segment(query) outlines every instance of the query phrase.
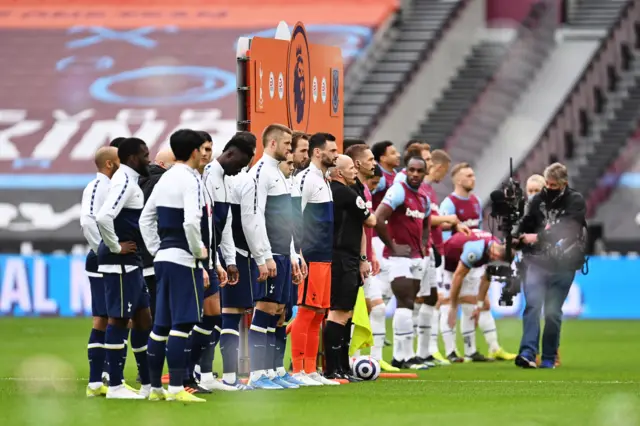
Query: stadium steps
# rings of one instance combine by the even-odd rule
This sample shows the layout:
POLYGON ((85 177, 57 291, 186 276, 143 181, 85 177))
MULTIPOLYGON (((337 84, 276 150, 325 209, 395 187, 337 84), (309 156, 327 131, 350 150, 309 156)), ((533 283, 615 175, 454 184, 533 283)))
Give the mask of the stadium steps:
POLYGON ((622 150, 626 145, 629 138, 636 130, 638 121, 640 117, 640 57, 636 56, 633 65, 630 70, 622 73, 620 86, 617 91, 609 94, 605 109, 594 121, 590 134, 583 143, 577 145, 577 158, 572 178, 572 186, 587 198, 593 190, 597 188, 598 181, 617 158, 622 150))
POLYGON ((366 137, 371 131, 376 122, 393 100, 395 94, 401 91, 402 87, 410 81, 418 66, 425 60, 431 46, 440 36, 444 28, 463 4, 464 0, 444 2, 439 0, 413 0, 409 6, 409 11, 403 14, 397 25, 397 31, 394 30, 393 39, 378 57, 370 72, 356 91, 350 98, 345 107, 344 128, 345 137, 366 137))
POLYGON ((570 27, 578 29, 587 29, 608 28, 615 23, 625 4, 628 3, 628 0, 578 0, 570 12, 568 23, 570 27))
POLYGON ((493 75, 497 70, 507 51, 507 44, 501 42, 483 41, 473 47, 464 64, 460 69, 457 75, 452 79, 448 88, 443 92, 442 96, 436 103, 434 108, 420 124, 418 131, 413 134, 413 139, 419 139, 427 141, 434 149, 444 147, 444 143, 453 132, 459 123, 467 114, 490 83, 493 75))

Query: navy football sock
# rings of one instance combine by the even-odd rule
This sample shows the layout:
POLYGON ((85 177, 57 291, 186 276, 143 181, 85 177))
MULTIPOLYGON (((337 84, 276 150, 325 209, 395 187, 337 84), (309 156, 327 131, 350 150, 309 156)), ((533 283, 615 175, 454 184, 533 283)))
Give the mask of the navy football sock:
POLYGON ((212 321, 213 329, 209 343, 208 347, 203 351, 200 361, 201 373, 211 373, 215 354, 215 348, 218 343, 220 338, 222 319, 221 315, 215 315, 217 316, 203 317, 206 321, 208 317, 212 321))
POLYGON ((275 370, 276 366, 275 364, 276 358, 276 329, 277 325, 280 315, 273 315, 270 319, 270 323, 267 332, 267 353, 265 365, 265 369, 271 369, 275 370))
MULTIPOLYGON (((208 349, 212 337, 213 329, 213 321, 211 316, 206 316, 205 314, 201 323, 194 326, 191 336, 191 351, 189 359, 189 364, 188 373, 191 375, 196 364, 200 362, 202 354, 208 349)), ((202 362, 201 364, 200 363, 202 369, 202 362)))
POLYGON ((267 333, 271 320, 271 315, 263 311, 255 309, 253 319, 248 332, 251 372, 254 372, 268 369, 270 362, 266 362, 267 350, 267 333))
POLYGON ((106 356, 104 347, 105 339, 105 332, 96 329, 92 329, 89 339, 88 346, 88 357, 90 368, 89 383, 99 383, 102 379, 102 372, 104 368, 106 356))
MULTIPOLYGON (((275 365, 276 369, 284 369, 284 360, 286 349, 287 335, 286 330, 286 326, 281 326, 276 328, 275 337, 275 345, 276 343, 275 352, 275 365)), ((282 374, 282 371, 278 372, 282 374)))
POLYGON ((220 348, 223 360, 223 373, 228 374, 236 374, 238 371, 239 347, 239 330, 240 322, 242 319, 243 314, 236 314, 222 313, 222 329, 220 339, 220 348))
POLYGON ((124 380, 124 371, 125 369, 128 352, 128 346, 130 330, 131 329, 128 328, 121 330, 121 336, 123 340, 124 344, 124 347, 121 352, 121 357, 122 357, 119 363, 123 380, 124 380))
POLYGON ((150 332, 149 330, 141 330, 133 329, 131 332, 131 345, 136 361, 140 378, 140 384, 145 385, 150 384, 149 364, 148 363, 147 348, 150 332))
POLYGON ((109 386, 114 387, 122 385, 123 375, 122 362, 123 358, 122 354, 124 349, 126 349, 123 338, 129 330, 110 324, 107 327, 105 335, 105 347, 106 357, 109 363, 109 386))
POLYGON ((155 325, 149 336, 147 349, 148 361, 151 385, 154 388, 158 388, 162 387, 161 378, 165 359, 166 345, 170 330, 168 327, 163 327, 155 325))
POLYGON ((188 351, 189 333, 193 326, 191 325, 177 325, 170 331, 167 343, 166 355, 170 378, 170 382, 169 385, 173 387, 179 387, 183 386, 183 381, 187 367, 189 354, 188 351))

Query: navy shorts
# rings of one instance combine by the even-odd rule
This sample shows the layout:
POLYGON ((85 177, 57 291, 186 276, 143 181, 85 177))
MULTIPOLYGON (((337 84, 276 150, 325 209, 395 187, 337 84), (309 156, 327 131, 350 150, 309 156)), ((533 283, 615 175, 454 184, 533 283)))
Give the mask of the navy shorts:
POLYGON ((209 283, 210 283, 209 287, 204 290, 204 297, 205 299, 218 293, 220 289, 220 283, 219 278, 215 269, 207 270, 209 277, 209 283))
POLYGON ((201 322, 203 313, 204 289, 204 282, 202 269, 189 267, 169 262, 159 261, 154 264, 157 280, 156 313, 154 324, 159 326, 168 328, 182 324, 197 324, 201 322))
MULTIPOLYGON (((289 322, 293 316, 293 308, 297 305, 298 299, 298 292, 297 285, 295 285, 291 281, 291 290, 289 299, 286 304, 285 309, 285 321, 289 322)), ((301 265, 301 261, 298 261, 299 265, 301 265)))
POLYGON ((108 318, 131 318, 135 312, 142 309, 146 309, 150 307, 150 296, 143 275, 142 269, 138 268, 132 271, 123 274, 103 273, 103 280, 105 291, 105 298, 108 318))
POLYGON ((89 278, 91 294, 92 314, 93 317, 108 317, 104 282, 102 277, 90 277, 89 278))
POLYGON ((253 307, 253 284, 256 282, 259 275, 255 261, 251 258, 246 257, 236 252, 236 266, 239 272, 239 282, 235 285, 227 285, 221 288, 221 308, 241 308, 248 309, 253 307))
MULTIPOLYGON (((289 256, 279 255, 273 255, 273 260, 276 262, 277 274, 274 278, 269 278, 263 282, 255 281, 253 288, 253 293, 254 301, 263 301, 272 302, 285 305, 291 296, 292 277, 291 272, 291 261, 289 256)), ((255 270, 257 273, 257 264, 255 270)))

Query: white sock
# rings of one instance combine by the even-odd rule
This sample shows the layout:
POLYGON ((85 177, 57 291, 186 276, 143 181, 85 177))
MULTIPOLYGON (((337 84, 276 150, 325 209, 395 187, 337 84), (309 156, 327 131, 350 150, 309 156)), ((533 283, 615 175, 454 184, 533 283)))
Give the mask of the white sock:
POLYGON ((262 377, 262 376, 267 374, 266 370, 256 370, 258 371, 254 371, 250 372, 250 380, 252 381, 256 381, 262 377))
POLYGON ((235 384, 237 380, 236 373, 223 373, 223 381, 228 384, 235 384))
POLYGON ((412 314, 413 327, 414 333, 414 337, 416 337, 417 339, 418 333, 418 328, 417 330, 420 308, 424 305, 420 303, 414 303, 414 306, 412 314))
POLYGON ((460 322, 464 345, 464 356, 470 356, 477 352, 476 343, 475 321, 471 317, 471 316, 475 309, 475 305, 469 304, 461 304, 462 312, 461 320, 460 322))
POLYGON ((277 376, 284 377, 287 373, 287 372, 283 366, 279 367, 277 367, 276 372, 279 375, 277 376))
POLYGON ((168 386, 168 392, 172 394, 176 394, 184 390, 184 387, 182 386, 168 386))
POLYGON ((404 308, 400 308, 395 310, 393 321, 394 337, 393 358, 398 361, 403 361, 410 358, 413 335, 413 329, 412 313, 410 309, 404 308))
POLYGON ((434 307, 426 304, 422 304, 418 317, 418 348, 417 355, 421 358, 426 358, 430 355, 429 348, 431 337, 431 325, 434 312, 434 307))
POLYGON ((451 307, 450 305, 442 305, 440 308, 440 330, 443 340, 445 348, 445 356, 449 355, 456 352, 456 329, 451 329, 448 324, 448 318, 451 307))
POLYGON ((431 318, 431 328, 430 333, 431 333, 429 345, 429 355, 433 355, 435 353, 439 352, 438 345, 438 335, 439 325, 440 311, 434 307, 433 314, 431 318))
POLYGON ((370 323, 373 336, 373 345, 370 351, 370 356, 379 361, 382 359, 382 355, 386 333, 386 324, 385 315, 386 309, 385 304, 380 304, 372 307, 370 314, 370 323))
POLYGON ((272 380, 277 377, 276 371, 273 369, 268 369, 266 373, 268 378, 272 380))
POLYGON ((479 316, 478 325, 481 330, 482 330, 490 352, 495 352, 499 350, 500 346, 498 342, 498 338, 496 324, 491 312, 489 311, 481 311, 479 316))
POLYGON ((202 373, 201 375, 200 382, 211 382, 215 380, 215 379, 212 372, 208 373, 202 373))

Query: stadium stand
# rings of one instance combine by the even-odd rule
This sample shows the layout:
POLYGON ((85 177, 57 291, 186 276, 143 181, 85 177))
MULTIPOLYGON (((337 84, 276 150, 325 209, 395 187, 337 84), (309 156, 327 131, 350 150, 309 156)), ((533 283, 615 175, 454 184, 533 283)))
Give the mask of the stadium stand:
MULTIPOLYGON (((615 117, 602 117, 605 122, 609 121, 606 128, 595 119, 605 112, 605 108, 616 108, 615 93, 626 83, 626 89, 632 89, 636 84, 635 78, 631 75, 633 67, 632 60, 637 36, 635 27, 640 9, 640 1, 632 0, 620 7, 616 22, 609 27, 607 36, 603 38, 594 59, 584 71, 546 129, 543 135, 524 158, 518 169, 517 177, 522 180, 534 173, 538 173, 548 164, 554 161, 567 162, 571 166, 578 164, 594 166, 587 157, 597 145, 611 142, 602 138, 602 133, 616 121, 615 117), (626 75, 627 83, 623 82, 626 75)), ((627 125, 616 126, 623 143, 618 142, 617 148, 611 148, 614 152, 602 165, 589 185, 581 185, 588 192, 595 187, 597 180, 615 158, 625 141, 623 127, 627 130, 627 138, 636 128, 629 123, 630 117, 625 116, 621 120, 627 120, 627 125)), ((573 185, 587 176, 573 177, 573 185)), ((592 206, 593 200, 588 201, 592 206)), ((618 97, 618 102, 623 101, 618 97)))
MULTIPOLYGON (((477 46, 472 55, 486 57, 494 55, 492 60, 486 60, 485 74, 462 69, 442 97, 442 102, 422 123, 419 130, 413 134, 413 138, 426 140, 435 148, 446 148, 454 160, 475 164, 484 150, 489 146, 500 126, 513 110, 515 104, 525 92, 552 49, 554 33, 557 23, 556 9, 548 8, 545 2, 533 4, 528 14, 522 22, 514 37, 506 42, 486 42, 477 46)), ((438 189, 441 197, 451 191, 451 183, 447 181, 438 189)), ((504 34, 498 30, 489 30, 488 34, 504 34)), ((476 66, 471 57, 468 66, 476 66)))
POLYGON ((458 15, 468 4, 467 0, 444 2, 429 0, 412 0, 404 7, 408 8, 397 21, 386 46, 376 57, 369 73, 345 105, 345 137, 367 137, 398 95, 402 93, 402 88, 408 84, 421 64, 428 59, 446 31, 454 25, 458 15))
POLYGON ((579 0, 574 3, 569 12, 569 17, 568 22, 571 27, 581 29, 604 28, 608 28, 616 22, 620 9, 628 0, 579 0))
POLYGON ((437 102, 434 108, 429 114, 426 120, 422 122, 418 131, 413 135, 414 139, 426 140, 438 147, 453 133, 459 120, 466 115, 490 83, 492 78, 498 69, 507 51, 507 43, 491 41, 480 41, 472 50, 461 69, 437 102))

